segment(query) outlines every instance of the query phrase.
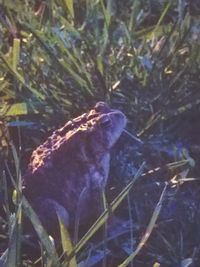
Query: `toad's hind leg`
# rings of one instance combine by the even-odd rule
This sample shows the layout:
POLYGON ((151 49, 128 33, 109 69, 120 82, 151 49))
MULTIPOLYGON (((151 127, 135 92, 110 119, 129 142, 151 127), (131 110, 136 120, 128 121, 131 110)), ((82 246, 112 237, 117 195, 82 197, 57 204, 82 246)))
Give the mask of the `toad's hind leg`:
POLYGON ((69 215, 66 209, 60 204, 56 201, 52 199, 48 199, 42 198, 41 197, 35 200, 34 203, 33 207, 41 222, 48 234, 50 234, 54 239, 58 239, 60 231, 59 226, 59 222, 58 218, 62 221, 65 227, 68 228, 69 226, 69 215))

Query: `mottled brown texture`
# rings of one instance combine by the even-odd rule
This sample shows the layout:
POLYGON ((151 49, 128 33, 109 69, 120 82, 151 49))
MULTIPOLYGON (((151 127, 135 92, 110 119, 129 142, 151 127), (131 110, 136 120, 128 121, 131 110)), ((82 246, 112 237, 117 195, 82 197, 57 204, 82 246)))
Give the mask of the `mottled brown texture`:
POLYGON ((126 124, 126 116, 121 112, 111 108, 103 102, 98 102, 92 110, 68 122, 61 128, 57 130, 41 145, 33 152, 28 169, 24 177, 25 194, 35 210, 38 214, 43 224, 50 233, 54 232, 57 224, 57 219, 56 212, 62 218, 69 229, 73 229, 76 219, 80 220, 80 226, 85 225, 91 225, 100 213, 100 194, 105 187, 108 178, 110 158, 110 150, 120 136, 126 124))

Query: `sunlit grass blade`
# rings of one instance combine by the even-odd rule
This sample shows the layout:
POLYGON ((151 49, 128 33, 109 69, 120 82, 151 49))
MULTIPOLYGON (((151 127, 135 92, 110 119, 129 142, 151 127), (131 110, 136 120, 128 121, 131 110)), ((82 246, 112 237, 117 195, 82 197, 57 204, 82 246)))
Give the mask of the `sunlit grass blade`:
MULTIPOLYGON (((60 229, 61 241, 63 251, 66 255, 70 255, 70 254, 73 250, 73 245, 71 241, 69 233, 66 227, 65 226, 64 222, 62 220, 59 216, 58 214, 59 225, 60 229)), ((70 267, 76 267, 77 265, 76 261, 76 257, 74 256, 75 257, 71 257, 73 258, 69 260, 68 265, 70 267)))
POLYGON ((25 103, 15 103, 17 104, 8 105, 10 106, 6 105, 3 106, 3 110, 0 109, 0 114, 3 113, 5 117, 6 116, 12 116, 27 115, 28 111, 27 108, 27 104, 25 103))
POLYGON ((66 5, 67 9, 69 12, 72 18, 74 19, 74 9, 73 2, 75 1, 71 0, 63 0, 65 5, 66 5))

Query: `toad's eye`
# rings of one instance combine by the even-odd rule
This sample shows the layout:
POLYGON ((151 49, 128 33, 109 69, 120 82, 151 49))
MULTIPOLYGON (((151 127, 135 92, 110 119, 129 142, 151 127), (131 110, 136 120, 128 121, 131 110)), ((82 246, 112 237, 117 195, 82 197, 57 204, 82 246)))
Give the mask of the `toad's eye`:
POLYGON ((96 112, 100 112, 104 109, 105 105, 105 103, 103 102, 98 102, 95 106, 94 108, 96 112))
POLYGON ((108 113, 110 110, 109 106, 105 103, 103 102, 99 102, 95 105, 94 110, 97 112, 104 113, 108 113))
POLYGON ((111 120, 109 116, 108 115, 105 115, 101 116, 101 117, 99 121, 99 122, 102 127, 109 127, 111 124, 111 120))

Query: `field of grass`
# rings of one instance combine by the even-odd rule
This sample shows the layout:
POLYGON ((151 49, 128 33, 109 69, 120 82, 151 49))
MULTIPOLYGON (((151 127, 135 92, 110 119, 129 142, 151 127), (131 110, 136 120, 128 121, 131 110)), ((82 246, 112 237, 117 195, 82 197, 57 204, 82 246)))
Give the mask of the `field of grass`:
POLYGON ((177 0, 173 1, 157 0, 90 0, 15 0, 0 0, 0 266, 80 266, 88 266, 181 267, 200 267, 200 183, 200 122, 200 5, 198 0, 177 0), (77 244, 72 244, 67 231, 60 220, 60 225, 62 240, 61 249, 57 250, 22 192, 22 178, 27 166, 32 151, 54 130, 70 119, 77 116, 90 109, 97 101, 105 101, 110 105, 123 111, 128 118, 127 135, 123 134, 113 151, 109 183, 105 195, 105 210, 99 219, 77 244), (36 259, 31 258, 31 251, 35 249, 36 242, 31 242, 24 233, 24 217, 28 218, 37 232, 39 253, 36 259), (106 235, 106 225, 111 212, 116 214, 128 227, 113 227, 112 234, 106 235), (98 229, 103 226, 104 232, 101 238, 95 237, 98 229), (142 174, 161 166, 160 171, 141 176, 142 174), (137 136, 143 143, 135 142, 131 135, 137 136))

